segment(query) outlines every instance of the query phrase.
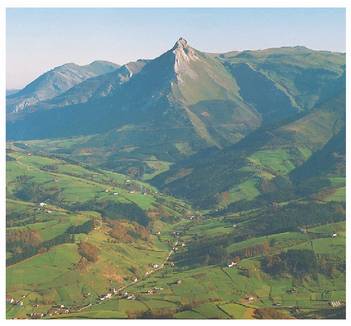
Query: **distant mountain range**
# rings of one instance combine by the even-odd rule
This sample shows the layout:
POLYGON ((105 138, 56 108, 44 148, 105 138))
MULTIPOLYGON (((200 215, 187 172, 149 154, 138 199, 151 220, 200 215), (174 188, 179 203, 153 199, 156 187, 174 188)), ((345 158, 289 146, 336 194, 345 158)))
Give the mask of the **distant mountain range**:
POLYGON ((6 92, 6 96, 12 95, 19 91, 18 89, 7 89, 6 92))
POLYGON ((70 89, 74 86, 90 78, 104 74, 105 74, 119 68, 119 65, 110 62, 102 61, 95 61, 90 64, 82 66, 72 63, 65 64, 55 68, 43 74, 19 91, 9 95, 7 99, 7 112, 17 112, 30 111, 30 108, 42 101, 49 100, 61 94, 70 89))
POLYGON ((223 199, 229 193, 236 193, 249 184, 250 196, 254 198, 270 189, 279 187, 276 177, 283 176, 294 182, 304 173, 293 171, 311 169, 308 162, 321 155, 332 160, 333 154, 328 151, 328 143, 341 141, 345 126, 345 54, 325 51, 316 51, 303 47, 286 47, 254 51, 231 52, 222 54, 209 54, 193 48, 181 37, 171 49, 153 60, 140 60, 121 66, 111 63, 98 61, 86 66, 67 64, 49 71, 18 92, 7 97, 7 140, 55 139, 68 137, 72 139, 71 146, 57 149, 57 153, 69 155, 85 162, 92 162, 106 168, 124 172, 131 168, 138 168, 142 175, 150 166, 150 161, 157 160, 174 164, 170 170, 155 177, 152 182, 164 190, 188 199, 200 207, 233 202, 223 199))

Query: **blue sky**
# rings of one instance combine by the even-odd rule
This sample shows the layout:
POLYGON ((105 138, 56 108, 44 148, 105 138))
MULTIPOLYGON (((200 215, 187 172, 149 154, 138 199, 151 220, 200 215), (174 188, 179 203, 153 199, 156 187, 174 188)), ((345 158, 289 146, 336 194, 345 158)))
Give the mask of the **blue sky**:
POLYGON ((249 49, 259 49, 271 47, 303 45, 310 48, 345 52, 345 9, 241 9, 237 8, 225 9, 151 9, 53 9, 7 9, 7 88, 20 88, 44 72, 56 66, 69 62, 85 64, 95 60, 106 60, 121 64, 141 58, 153 58, 172 47, 176 40, 181 36, 187 39, 191 46, 203 51, 214 52, 249 49))

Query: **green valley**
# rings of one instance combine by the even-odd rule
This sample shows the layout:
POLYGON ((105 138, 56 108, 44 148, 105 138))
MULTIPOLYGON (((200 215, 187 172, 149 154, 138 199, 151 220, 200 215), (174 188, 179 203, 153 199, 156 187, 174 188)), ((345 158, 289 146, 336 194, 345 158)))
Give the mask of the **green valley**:
POLYGON ((139 60, 121 66, 99 61, 88 66, 66 65, 56 68, 33 81, 29 94, 23 91, 8 98, 6 158, 6 314, 8 319, 59 319, 63 318, 136 319, 345 319, 346 313, 346 70, 344 53, 311 50, 300 46, 222 53, 208 53, 196 50, 181 37, 170 50, 151 60, 139 60), (71 73, 82 74, 72 81, 71 73), (43 88, 46 98, 39 99, 43 88))

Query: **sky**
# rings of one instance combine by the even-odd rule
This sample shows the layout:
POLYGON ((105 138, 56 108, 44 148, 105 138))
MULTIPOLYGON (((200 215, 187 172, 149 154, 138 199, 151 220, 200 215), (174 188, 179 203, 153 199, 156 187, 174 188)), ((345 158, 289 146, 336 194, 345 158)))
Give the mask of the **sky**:
POLYGON ((142 58, 154 58, 171 48, 179 37, 184 37, 192 47, 205 52, 224 52, 236 50, 259 49, 273 47, 302 45, 313 49, 345 52, 346 41, 345 10, 329 8, 323 9, 311 8, 291 9, 287 8, 265 9, 244 9, 236 8, 224 9, 173 9, 169 8, 159 9, 146 8, 142 9, 124 9, 120 8, 98 9, 79 8, 75 9, 33 9, 14 8, 7 9, 6 22, 7 89, 20 89, 43 73, 57 66, 70 62, 81 64, 87 64, 95 60, 106 60, 121 64, 142 58))

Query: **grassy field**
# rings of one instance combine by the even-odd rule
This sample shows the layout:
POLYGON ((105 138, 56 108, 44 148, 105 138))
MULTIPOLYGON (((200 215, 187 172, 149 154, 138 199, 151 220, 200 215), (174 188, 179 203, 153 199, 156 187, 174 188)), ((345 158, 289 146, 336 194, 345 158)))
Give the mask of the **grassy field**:
MULTIPOLYGON (((8 316, 24 318, 27 314, 38 311, 38 304, 40 309, 46 310, 55 304, 76 305, 93 301, 112 286, 119 287, 129 283, 135 278, 140 278, 155 264, 161 264, 168 254, 171 229, 190 208, 185 202, 158 193, 156 189, 142 182, 131 179, 123 175, 103 170, 92 169, 51 157, 47 157, 19 150, 8 152, 7 177, 7 231, 9 235, 34 234, 39 245, 57 239, 73 227, 78 227, 91 220, 100 220, 100 225, 87 233, 75 234, 73 242, 54 245, 7 267, 7 295, 18 300, 23 296, 23 306, 8 305, 8 316), (120 241, 110 236, 112 226, 96 211, 85 211, 73 209, 78 205, 83 205, 91 200, 133 204, 140 208, 146 215, 150 214, 148 240, 139 239, 120 241), (99 253, 96 261, 90 262, 83 259, 79 252, 79 244, 82 240, 96 247, 99 253), (162 230, 162 239, 154 234, 155 230, 162 230)), ((6 257, 12 258, 19 250, 11 245, 6 257)), ((126 219, 124 223, 128 229, 133 226, 126 219)))
MULTIPOLYGON (((201 318, 240 319, 250 319, 255 317, 255 312, 260 309, 269 307, 274 309, 287 318, 295 318, 294 310, 309 311, 315 309, 328 309, 330 300, 345 300, 345 275, 338 273, 331 279, 320 274, 315 278, 297 279, 290 276, 279 278, 273 278, 261 270, 260 263, 261 255, 240 260, 239 265, 234 268, 229 268, 224 265, 216 265, 193 267, 173 267, 169 266, 136 284, 129 287, 127 291, 135 296, 134 300, 115 298, 101 304, 93 306, 79 313, 72 314, 72 317, 89 318, 100 318, 100 316, 113 316, 117 318, 143 318, 147 316, 168 318, 197 319, 201 318), (294 293, 290 292, 290 288, 294 288, 294 293), (248 275, 242 271, 250 271, 248 275)), ((253 246, 268 240, 274 239, 274 246, 270 249, 272 253, 293 248, 311 247, 309 234, 287 232, 266 237, 251 239, 228 247, 229 251, 253 246)), ((323 234, 332 230, 338 230, 338 238, 319 238, 313 239, 313 247, 316 254, 328 254, 332 252, 339 257, 344 259, 345 237, 345 223, 336 223, 309 229, 313 232, 323 234), (341 250, 335 250, 339 245, 341 250)), ((191 245, 191 239, 195 233, 210 237, 225 235, 228 229, 228 223, 222 219, 214 221, 200 221, 196 223, 181 237, 181 241, 185 241, 191 245)))
MULTIPOLYGON (((262 261, 265 256, 276 255, 293 250, 310 250, 318 257, 339 265, 345 261, 345 222, 314 225, 305 232, 295 229, 258 236, 240 237, 250 229, 250 221, 260 218, 267 208, 244 211, 216 217, 208 215, 206 211, 195 211, 185 202, 161 193, 148 184, 117 173, 73 163, 54 157, 44 156, 12 148, 8 153, 7 172, 7 232, 31 244, 34 240, 40 250, 7 266, 7 298, 13 298, 19 304, 7 303, 7 318, 27 318, 32 314, 44 313, 44 318, 173 318, 190 319, 195 318, 244 319, 259 318, 260 311, 266 309, 285 318, 306 318, 311 311, 330 313, 330 301, 345 302, 345 273, 331 266, 332 278, 321 272, 300 278, 288 273, 276 277, 264 270, 262 261), (111 216, 102 211, 80 209, 92 201, 101 204, 108 202, 136 205, 148 218, 148 225, 142 230, 134 220, 121 216, 117 210, 111 222, 111 216), (220 247, 228 257, 220 262, 200 261, 195 263, 182 258, 191 248, 226 239, 220 247), (94 227, 73 233, 69 241, 54 242, 73 228, 81 227, 90 221, 94 221, 94 227), (91 259, 82 250, 82 243, 88 244, 95 254, 91 259), (229 268, 228 264, 239 252, 243 255, 235 267, 229 268), (120 289, 118 293, 105 300, 100 300, 100 296, 111 292, 111 288, 120 289), (119 222, 114 230, 114 223, 119 222)), ((255 156, 255 163, 274 170, 289 172, 290 161, 283 152, 274 152, 271 156, 255 156), (271 158, 277 165, 272 167, 271 158)), ((229 192, 228 201, 234 201, 243 198, 254 198, 259 194, 256 182, 250 179, 229 192)), ((10 260, 24 249, 14 241, 9 243, 7 255, 10 260)), ((331 178, 331 185, 336 189, 343 189, 343 178, 331 178)), ((290 202, 281 202, 277 208, 286 206, 290 202)))

